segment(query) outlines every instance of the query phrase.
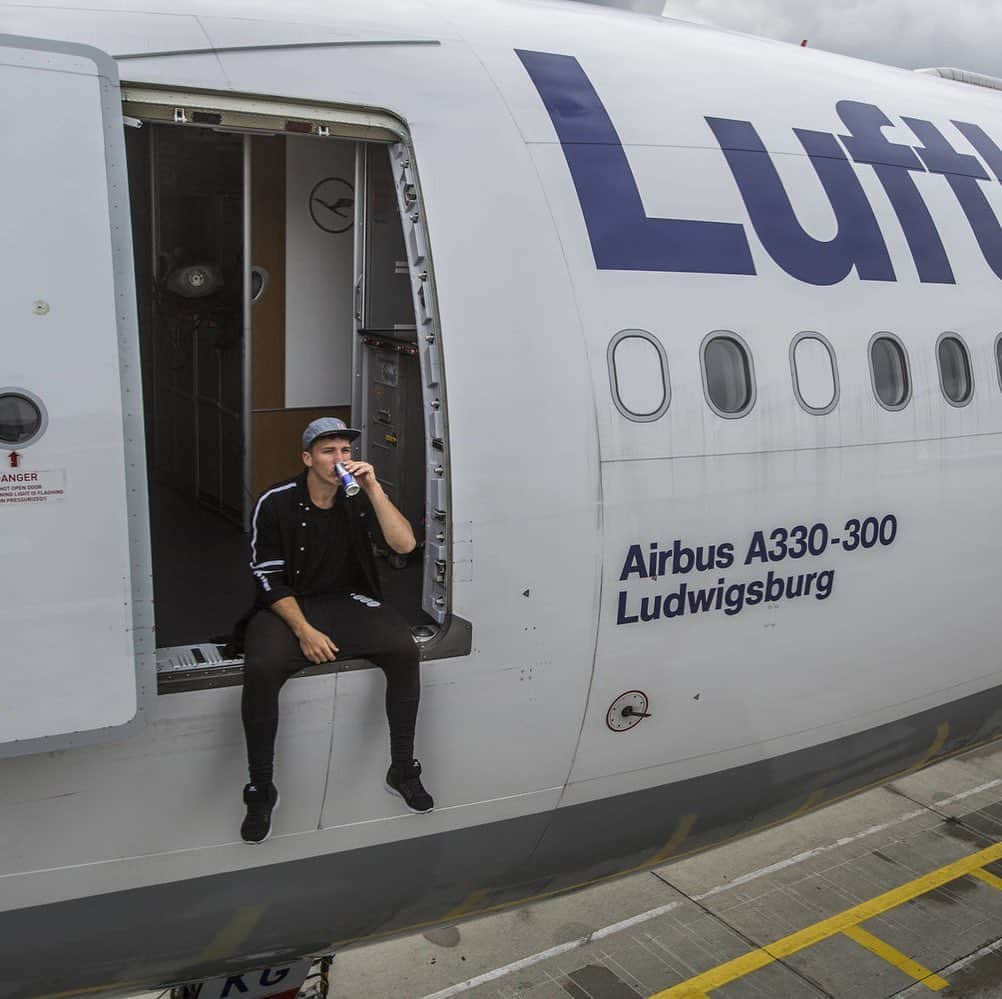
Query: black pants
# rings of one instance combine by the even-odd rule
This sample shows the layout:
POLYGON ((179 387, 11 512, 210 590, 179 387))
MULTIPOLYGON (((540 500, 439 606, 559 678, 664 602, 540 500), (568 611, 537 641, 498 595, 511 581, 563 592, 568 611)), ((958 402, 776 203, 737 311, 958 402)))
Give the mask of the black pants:
MULTIPOLYGON (((298 598, 307 622, 330 637, 339 649, 338 660, 363 657, 380 666, 386 677, 386 711, 390 732, 391 762, 408 763, 413 757, 414 734, 420 694, 419 655, 409 627, 401 615, 386 604, 365 603, 349 595, 319 595, 298 598)), ((251 783, 262 784, 272 781, 275 736, 277 732, 279 691, 289 677, 311 664, 303 655, 298 641, 285 622, 270 610, 260 610, 251 618, 246 631, 242 717, 246 739, 251 783)))

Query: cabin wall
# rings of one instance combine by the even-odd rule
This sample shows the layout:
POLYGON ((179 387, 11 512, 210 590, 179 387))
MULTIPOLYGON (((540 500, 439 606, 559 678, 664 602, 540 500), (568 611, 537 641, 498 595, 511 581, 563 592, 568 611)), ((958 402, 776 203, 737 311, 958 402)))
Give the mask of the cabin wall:
POLYGON ((352 399, 352 366, 354 243, 354 207, 355 143, 290 135, 286 140, 285 405, 290 408, 350 407, 352 399), (342 203, 337 213, 327 206, 342 203))
POLYGON ((252 137, 251 263, 268 271, 268 284, 259 300, 252 305, 251 414, 251 495, 256 496, 273 483, 298 473, 302 468, 299 439, 307 423, 321 416, 335 416, 350 422, 350 389, 343 372, 350 370, 351 330, 351 257, 344 258, 343 243, 350 249, 350 233, 344 235, 336 253, 328 249, 330 244, 315 237, 308 227, 308 212, 302 190, 318 172, 340 169, 346 155, 342 143, 331 144, 328 160, 314 152, 316 140, 301 139, 289 147, 285 136, 252 137))

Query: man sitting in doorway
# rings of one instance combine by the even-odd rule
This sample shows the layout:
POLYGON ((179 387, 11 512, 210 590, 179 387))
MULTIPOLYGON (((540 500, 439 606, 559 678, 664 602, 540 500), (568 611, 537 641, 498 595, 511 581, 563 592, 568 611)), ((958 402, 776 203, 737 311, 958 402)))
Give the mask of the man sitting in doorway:
POLYGON ((278 722, 279 689, 290 676, 311 664, 330 662, 338 656, 362 655, 383 669, 386 679, 386 710, 390 733, 391 762, 385 785, 415 811, 429 812, 434 802, 420 781, 421 766, 412 756, 420 691, 418 650, 405 619, 383 602, 366 523, 373 511, 388 545, 399 554, 411 552, 417 544, 410 524, 385 494, 370 463, 352 459, 352 441, 361 435, 338 418, 327 417, 311 421, 302 438, 303 473, 266 490, 257 501, 251 523, 251 566, 257 589, 255 608, 246 627, 242 718, 246 737, 250 780, 242 794, 248 811, 241 827, 242 839, 255 844, 268 837, 278 792, 273 781, 273 755, 278 722), (347 497, 335 466, 339 461, 363 490, 355 497, 347 497))

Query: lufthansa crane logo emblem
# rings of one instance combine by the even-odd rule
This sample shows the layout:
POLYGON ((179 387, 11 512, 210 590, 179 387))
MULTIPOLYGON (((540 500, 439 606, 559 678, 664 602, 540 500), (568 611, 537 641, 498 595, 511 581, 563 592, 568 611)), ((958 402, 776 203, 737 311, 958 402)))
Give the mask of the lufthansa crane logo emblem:
POLYGON ((334 177, 328 177, 315 184, 309 196, 309 212, 314 223, 325 232, 336 234, 348 231, 354 225, 354 187, 345 179, 334 177))

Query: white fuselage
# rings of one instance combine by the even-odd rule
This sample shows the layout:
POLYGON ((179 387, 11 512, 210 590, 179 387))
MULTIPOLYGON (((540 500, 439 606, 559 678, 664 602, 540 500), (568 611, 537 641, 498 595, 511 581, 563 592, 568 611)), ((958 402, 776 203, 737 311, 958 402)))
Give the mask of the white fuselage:
MULTIPOLYGON (((932 122, 953 148, 985 165, 977 190, 1002 218, 999 178, 953 122, 974 123, 1002 144, 1002 103, 995 92, 675 22, 568 3, 295 3, 283 6, 206 0, 194 8, 0 6, 5 33, 88 43, 115 56, 123 82, 389 111, 405 122, 420 178, 437 295, 445 381, 453 529, 451 610, 474 627, 470 655, 425 662, 417 752, 438 806, 432 817, 411 818, 384 791, 383 675, 372 669, 295 679, 284 691, 276 779, 283 793, 273 840, 254 851, 238 842, 239 796, 245 765, 238 687, 148 696, 135 729, 79 746, 0 760, 0 913, 299 861, 472 829, 702 778, 868 732, 1000 686, 996 514, 1002 439, 997 277, 948 178, 923 168, 903 171, 933 221, 955 281, 924 280, 892 198, 873 165, 841 152, 839 190, 854 176, 884 243, 883 259, 872 228, 847 213, 842 235, 858 226, 847 274, 816 281, 835 253, 797 270, 821 240, 838 241, 832 203, 795 129, 846 137, 839 101, 876 106, 889 118, 883 138, 913 148, 923 145, 901 116, 932 122), (755 401, 745 416, 724 419, 708 404, 700 348, 714 330, 736 335, 752 357, 755 401), (797 401, 791 344, 805 330, 821 334, 836 358, 838 402, 821 416, 797 401), (879 331, 895 334, 908 354, 911 394, 904 408, 889 411, 875 399, 868 345, 879 331), (747 247, 744 273, 685 267, 686 253, 710 231, 646 225, 658 219, 724 223, 747 247), (936 343, 951 331, 969 348, 974 391, 968 405, 950 405, 941 390, 936 343), (771 163, 805 236, 783 220, 781 199, 749 207, 734 170, 764 189, 758 168, 771 163), (644 692, 651 716, 629 731, 611 732, 606 711, 621 693, 644 692), (707 118, 760 138, 764 148, 730 162, 707 118), (821 525, 814 554, 780 556, 776 531, 821 525), (850 523, 895 520, 893 540, 849 549, 850 523), (765 593, 769 571, 779 578, 813 575, 810 594, 765 593), (517 52, 573 57, 579 67, 540 61, 537 86, 517 52), (645 265, 645 240, 668 245, 675 266, 645 265), (624 330, 641 331, 630 353, 612 356, 609 344, 624 330), (567 126, 563 145, 546 94, 567 126), (608 116, 597 119, 584 79, 608 116), (608 143, 610 121, 623 156, 608 143)), ((29 456, 36 467, 75 466, 50 433, 29 456)), ((8 380, 46 396, 44 379, 27 359, 8 380)), ((424 886, 430 895, 449 880, 447 856, 424 886)), ((39 518, 31 549, 51 559, 39 518)), ((64 670, 88 670, 84 654, 64 670)))

